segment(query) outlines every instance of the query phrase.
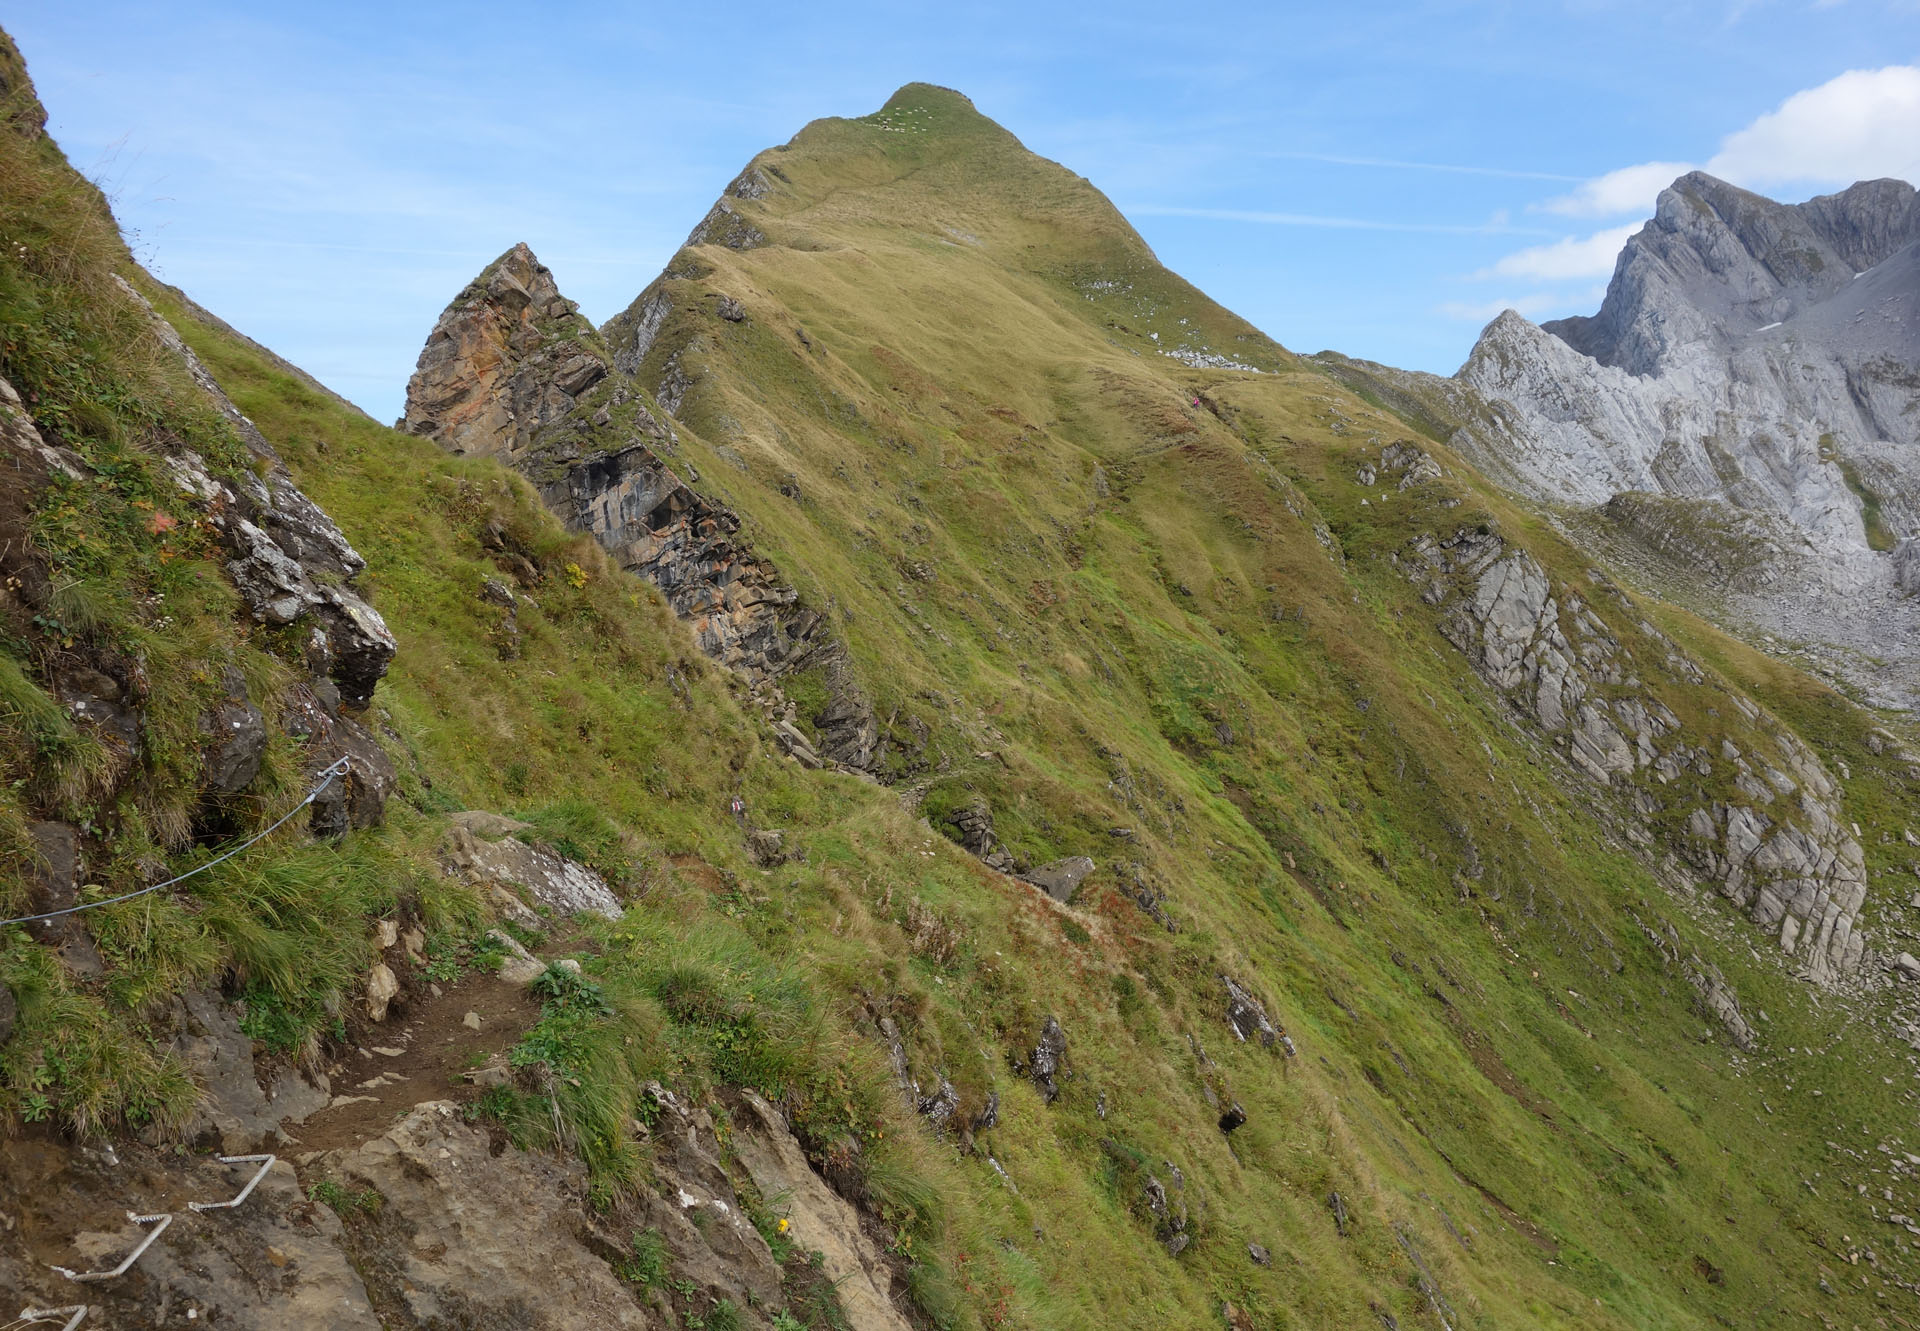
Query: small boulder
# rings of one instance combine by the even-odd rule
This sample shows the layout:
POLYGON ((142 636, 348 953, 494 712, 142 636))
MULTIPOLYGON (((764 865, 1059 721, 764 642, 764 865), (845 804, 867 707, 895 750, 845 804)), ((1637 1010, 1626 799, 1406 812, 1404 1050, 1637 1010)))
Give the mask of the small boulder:
POLYGON ((1916 959, 1911 953, 1902 952, 1896 956, 1893 962, 1893 967, 1906 979, 1914 981, 1920 981, 1920 959, 1916 959))
POLYGON ((1249 1256, 1255 1265, 1262 1267, 1270 1267, 1272 1263, 1269 1250, 1259 1244, 1249 1242, 1248 1247, 1249 1256))
POLYGON ((1039 1041, 1033 1052, 1030 1067, 1031 1079, 1049 1104, 1059 1096, 1057 1078, 1061 1073, 1066 1047, 1064 1032, 1054 1017, 1049 1015, 1045 1020, 1039 1041))
POLYGON ((754 861, 760 868, 773 868, 785 863, 789 857, 784 848, 784 835, 780 830, 766 829, 754 829, 747 834, 747 850, 754 861))
POLYGON ((370 970, 366 990, 367 1011, 370 1020, 377 1023, 385 1020, 392 999, 399 994, 400 988, 393 971, 383 962, 376 962, 370 970))
POLYGON ((916 1106, 917 1110, 937 1132, 942 1129, 952 1118, 959 1107, 959 1095, 947 1077, 942 1076, 933 1094, 918 1098, 916 1106))
POLYGON ((1097 867, 1092 859, 1084 856, 1075 856, 1058 860, 1030 871, 1024 876, 1026 881, 1046 891, 1053 899, 1064 904, 1070 901, 1074 893, 1086 877, 1097 867))
POLYGON ((1230 976, 1221 973, 1220 978, 1228 995, 1227 1016, 1230 1027, 1242 1042, 1256 1038, 1263 1047, 1272 1048, 1282 1035, 1270 1019, 1262 1003, 1246 988, 1230 976))
POLYGON ((505 949, 506 953, 500 960, 497 973, 500 979, 521 986, 530 985, 544 973, 546 965, 533 955, 512 936, 501 930, 488 930, 487 937, 505 949))
POLYGON ((1218 1125, 1223 1134, 1230 1134, 1246 1123, 1247 1116, 1242 1106, 1237 1102, 1233 1102, 1221 1115, 1218 1121, 1218 1125))

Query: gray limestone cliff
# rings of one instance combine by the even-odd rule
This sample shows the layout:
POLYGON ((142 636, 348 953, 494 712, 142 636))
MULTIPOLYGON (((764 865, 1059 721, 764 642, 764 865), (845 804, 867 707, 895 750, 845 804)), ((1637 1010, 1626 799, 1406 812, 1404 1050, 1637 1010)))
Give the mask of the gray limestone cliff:
POLYGON ((1654 217, 1626 244, 1599 312, 1537 326, 1511 310, 1491 322, 1452 381, 1330 360, 1335 373, 1383 387, 1495 479, 1555 508, 1573 533, 1742 631, 1808 644, 1811 664, 1864 685, 1879 702, 1913 705, 1920 660, 1920 264, 1920 197, 1903 181, 1875 180, 1798 205, 1781 205, 1696 171, 1661 192, 1654 217))
POLYGON ((1553 584, 1538 560, 1493 532, 1462 529, 1446 536, 1422 535, 1394 558, 1402 571, 1442 613, 1441 632, 1524 721, 1543 733, 1572 770, 1624 795, 1630 838, 1666 862, 1669 877, 1708 882, 1797 960, 1807 979, 1829 988, 1861 971, 1866 943, 1857 923, 1868 892, 1864 850, 1842 812, 1840 787, 1811 748, 1745 697, 1718 689, 1678 647, 1632 611, 1632 602, 1595 571, 1585 589, 1553 584))

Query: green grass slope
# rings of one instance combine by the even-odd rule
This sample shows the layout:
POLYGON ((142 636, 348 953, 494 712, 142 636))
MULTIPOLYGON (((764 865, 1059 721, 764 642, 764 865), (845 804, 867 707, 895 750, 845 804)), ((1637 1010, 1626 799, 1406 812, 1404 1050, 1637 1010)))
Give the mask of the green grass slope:
MULTIPOLYGON (((1381 502, 1352 472, 1405 430, 1166 273, 1097 192, 1024 150, 954 94, 915 86, 866 120, 822 122, 758 161, 771 187, 737 214, 773 244, 692 248, 663 281, 675 310, 640 370, 650 387, 673 360, 693 383, 679 411, 682 454, 747 518, 756 546, 833 614, 883 718, 929 737, 900 789, 800 769, 764 742, 747 706, 652 593, 555 525, 519 477, 376 426, 142 277, 104 240, 97 255, 144 288, 370 562, 365 585, 401 644, 374 708, 404 779, 386 825, 329 848, 279 841, 247 876, 160 901, 94 985, 63 978, 41 947, 13 934, 0 958, 17 993, 37 974, 67 1005, 26 1003, 0 1072, 12 1122, 79 1088, 72 1058, 23 1059, 68 1027, 134 1050, 182 986, 217 981, 322 1040, 337 962, 265 974, 233 941, 347 925, 405 895, 457 946, 481 921, 424 867, 451 808, 529 813, 623 882, 630 909, 592 939, 606 1007, 557 1005, 521 1048, 558 1071, 550 1107, 521 1090, 491 1106, 531 1146, 555 1120, 594 1168, 600 1205, 646 1183, 646 1145, 625 1132, 649 1075, 697 1096, 753 1085, 786 1105, 808 1147, 887 1239, 921 1324, 963 1327, 1731 1327, 1911 1324, 1916 1251, 1872 1213, 1917 1206, 1906 1182, 1867 1172, 1913 1126, 1912 1071, 1860 1004, 1817 999, 1742 921, 1674 898, 1618 832, 1609 794, 1580 782, 1474 678, 1388 556, 1421 530, 1485 522, 1573 581, 1586 564, 1437 448, 1451 476, 1381 502), (1068 909, 982 867, 932 829, 976 795, 1024 859, 1088 853, 1101 867, 1068 909), (1755 1052, 1733 1051, 1640 926, 1663 923, 1722 968, 1763 1031, 1755 1052), (875 1024, 896 1023, 922 1086, 950 1079, 968 1116, 997 1093, 1000 1121, 968 1144, 930 1131, 897 1095, 875 1024), (1226 1024, 1225 972, 1262 995, 1299 1056, 1238 1041, 1226 1024), (511 654, 483 582, 503 576, 500 537, 534 569, 511 654), (1050 1104, 1021 1070, 1050 1015, 1067 1034, 1066 1071, 1050 1104), (727 808, 733 795, 805 857, 762 871, 727 808), (1164 352, 1229 359, 1268 373, 1196 368, 1164 352), (747 306, 740 324, 711 316, 713 291, 747 306), (1172 931, 1140 908, 1160 893, 1172 931)), ((37 423, 93 460, 150 473, 125 397, 69 372, 87 356, 122 369, 116 342, 75 345, 48 332, 111 301, 63 287, 4 253, 6 376, 45 403, 37 423)), ((1869 719, 1797 675, 1670 615, 1659 624, 1717 672, 1706 690, 1742 684, 1854 773, 1847 795, 1879 874, 1902 868, 1897 829, 1917 812, 1900 771, 1867 746, 1869 719)), ((8 705, 8 817, 46 811, 33 711, 8 705)), ((229 652, 267 671, 279 645, 216 605, 180 677, 229 652)), ((30 623, 3 641, 8 668, 31 682, 55 647, 30 623)), ((184 637, 132 594, 119 618, 82 630, 184 637)), ((8 226, 74 227, 7 179, 8 226)), ((110 593, 156 573, 122 560, 85 574, 110 593)), ((68 808, 124 835, 136 807, 68 808)))
MULTIPOLYGON (((1111 965, 1154 978, 1212 1057, 1237 1056, 1205 1016, 1215 971, 1257 975, 1312 1053, 1285 1080, 1257 1060, 1221 1075, 1253 1116, 1231 1149, 1209 1133, 1209 1065, 1187 1051, 1184 1097, 1167 1088, 1146 1155, 1184 1137, 1253 1170, 1213 1176, 1240 1217, 1283 1215, 1325 1233, 1325 1183, 1361 1171, 1381 1220, 1414 1225, 1489 1324, 1757 1325, 1820 1311, 1822 1274, 1875 1234, 1882 1268, 1909 1254, 1860 1199, 1820 1185, 1829 1139, 1878 1145, 1912 1128, 1910 1059, 1867 1014, 1820 1007, 1743 923, 1671 896, 1621 837, 1609 803, 1494 706, 1390 559, 1415 535, 1483 522, 1533 551, 1557 580, 1595 588, 1584 559, 1436 445, 1448 481, 1371 499, 1352 477, 1409 427, 1283 352, 1161 268, 1097 191, 1025 150, 953 92, 913 85, 865 120, 819 122, 751 164, 730 206, 762 243, 703 243, 681 253, 657 288, 674 306, 639 374, 691 378, 678 413, 701 476, 750 519, 757 543, 839 620, 883 715, 912 715, 935 736, 933 772, 910 775, 932 821, 974 794, 989 796, 1005 840, 1031 862, 1084 852, 1112 868, 1092 883, 1111 965), (1666 920, 1724 969, 1748 1006, 1768 1012, 1757 1057, 1714 1048, 1686 987, 1641 932, 1666 920), (1168 939, 1125 904, 1124 861, 1166 888, 1182 933, 1168 939), (1300 1125, 1295 1104, 1251 1102, 1274 1084, 1314 1086, 1323 1130, 1261 1141, 1269 1117, 1300 1125), (1422 1201, 1494 1222, 1470 1255, 1422 1201), (1327 1173, 1268 1196, 1253 1176, 1285 1177, 1294 1152, 1317 1157, 1327 1173), (713 317, 715 293, 746 305, 743 323, 713 317), (1226 357, 1269 373, 1203 368, 1226 357)), ((1881 913, 1898 913, 1910 778, 1865 745, 1872 718, 1789 671, 1769 670, 1695 622, 1666 614, 1667 631, 1722 667, 1721 677, 1664 695, 1689 727, 1724 725, 1725 689, 1749 686, 1852 771, 1847 808, 1862 820, 1881 913), (1815 696, 1828 725, 1800 721, 1815 696)), ((1179 1258, 1256 1307, 1288 1307, 1305 1281, 1264 1288, 1237 1245, 1204 1243, 1179 1258)), ((1640 609, 1602 612, 1629 646, 1647 647, 1640 609)), ((1378 1277, 1322 1275, 1356 1293, 1378 1277)), ((606 329, 617 350, 633 315, 606 329)))

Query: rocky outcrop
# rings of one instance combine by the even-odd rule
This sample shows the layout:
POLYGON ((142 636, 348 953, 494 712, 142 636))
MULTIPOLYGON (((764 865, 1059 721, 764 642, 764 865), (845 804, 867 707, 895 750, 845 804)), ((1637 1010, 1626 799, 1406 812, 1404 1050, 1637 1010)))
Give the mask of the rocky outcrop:
POLYGON ((1695 507, 1666 509, 1660 531, 1701 529, 1699 541, 1641 541, 1626 531, 1629 559, 1638 543, 1664 575, 1684 581, 1739 623, 1844 649, 1824 653, 1820 663, 1871 683, 1889 702, 1913 701, 1913 665, 1920 660, 1920 614, 1907 544, 1920 528, 1920 386, 1920 200, 1905 182, 1877 180, 1793 207, 1778 204, 1694 172, 1661 193, 1654 218, 1626 244, 1599 313, 1537 326, 1509 310, 1488 326, 1446 395, 1463 422, 1452 442, 1491 472, 1542 500, 1596 508, 1626 493, 1659 496, 1695 507), (1728 543, 1732 580, 1696 566, 1687 546, 1702 545, 1718 554, 1728 543))
POLYGON ((983 798, 976 797, 949 813, 946 820, 961 847, 989 866, 1002 873, 1013 873, 1016 867, 1012 856, 998 840, 995 833, 991 808, 983 798))
POLYGON ((580 1168, 546 1156, 492 1151, 486 1130, 468 1124, 451 1101, 420 1103, 386 1134, 313 1165, 314 1174, 335 1179, 351 1195, 369 1189, 379 1203, 354 1212, 345 1243, 386 1327, 511 1326, 543 1331, 587 1325, 636 1331, 656 1325, 593 1247, 620 1251, 622 1235, 597 1236, 578 1202, 580 1168))
POLYGON ((793 1242, 804 1251, 819 1252, 821 1269, 833 1283, 851 1331, 907 1331, 909 1324, 891 1301, 892 1274, 884 1255, 863 1231, 858 1213, 827 1187, 810 1166, 782 1115, 752 1090, 742 1091, 744 1111, 735 1128, 734 1152, 763 1197, 783 1199, 793 1242))
POLYGON ((1665 828, 1670 851, 1715 882, 1718 891, 1769 932, 1817 984, 1835 984, 1859 969, 1865 942, 1854 926, 1867 892, 1864 852, 1841 813, 1838 787, 1811 749, 1744 698, 1732 695, 1728 706, 1749 724, 1712 735, 1689 733, 1646 676, 1657 670, 1680 687, 1698 687, 1704 676, 1648 624, 1637 625, 1662 656, 1640 662, 1585 597, 1570 587, 1555 589, 1536 559, 1491 532, 1460 529, 1447 538, 1421 535, 1395 560, 1442 615, 1441 632, 1464 654, 1476 672, 1547 736, 1570 765, 1596 781, 1633 790, 1637 816, 1665 828))
MULTIPOLYGON (((820 670, 830 699, 807 733, 792 721, 774 728, 784 747, 805 765, 869 770, 877 763, 880 734, 868 702, 822 616, 750 545, 738 514, 690 485, 693 469, 668 461, 677 439, 668 415, 680 401, 664 389, 650 401, 634 378, 673 307, 660 282, 610 327, 618 354, 559 293, 549 272, 522 243, 493 263, 451 303, 434 327, 410 384, 403 427, 456 452, 496 457, 523 471, 569 528, 591 534, 621 567, 651 582, 690 627, 703 653, 766 691, 771 714, 783 710, 777 680, 799 668, 820 670)), ((733 321, 742 309, 729 299, 714 317, 733 321)))
POLYGON ((590 913, 617 920, 623 907, 606 883, 591 870, 544 847, 522 840, 518 834, 531 831, 529 825, 497 814, 471 810, 452 815, 452 823, 439 851, 444 868, 464 881, 495 895, 495 904, 512 917, 515 912, 528 913, 520 895, 529 896, 534 904, 561 915, 590 913))
POLYGON ((364 708, 396 652, 396 642, 381 616, 350 585, 367 566, 332 519, 302 492, 270 443, 237 407, 177 332, 131 285, 116 277, 123 294, 146 311, 161 342, 176 356, 254 456, 257 467, 230 478, 215 478, 198 455, 187 450, 166 458, 180 491, 201 504, 229 550, 228 572, 256 620, 278 626, 309 619, 320 632, 309 640, 308 665, 337 684, 341 701, 351 708, 364 708))
POLYGON ((1028 882, 1044 891, 1055 900, 1063 904, 1070 902, 1080 885, 1096 868, 1095 862, 1087 856, 1074 856, 1064 858, 1030 870, 1023 877, 1028 882))
POLYGON ((550 272, 522 242, 493 262, 447 307, 431 332, 408 387, 405 413, 397 428, 434 439, 451 452, 520 460, 540 430, 565 416, 584 393, 608 373, 610 362, 596 330, 558 290, 550 272))
MULTIPOLYGON (((144 313, 162 347, 177 358, 244 445, 253 466, 218 470, 195 452, 180 446, 160 458, 175 487, 155 521, 203 523, 223 547, 227 575, 252 621, 300 635, 306 673, 279 698, 283 728, 302 742, 305 766, 312 775, 343 757, 351 770, 314 804, 313 827, 326 834, 378 822, 395 777, 391 762, 360 718, 396 652, 396 642, 380 615, 352 586, 367 565, 329 516, 301 491, 271 444, 237 407, 170 324, 128 282, 115 277, 121 296, 144 313)), ((240 795, 259 773, 268 738, 262 713, 237 671, 224 673, 226 697, 200 718, 202 793, 210 800, 240 795)), ((113 785, 130 775, 143 720, 124 681, 89 668, 52 681, 55 691, 116 762, 113 785)), ((19 494, 32 494, 52 483, 87 479, 88 466, 77 453, 48 446, 11 385, 0 380, 0 465, 19 494)), ((28 603, 44 594, 45 574, 24 566, 8 572, 28 603)))
POLYGON ((297 1125, 328 1104, 332 1089, 325 1074, 283 1066, 272 1073, 263 1087, 253 1058, 253 1041, 241 1030, 239 1010, 211 995, 194 991, 179 999, 172 1017, 175 1032, 171 1046, 202 1090, 202 1100, 181 1133, 186 1140, 214 1146, 229 1154, 249 1153, 287 1138, 286 1122, 297 1125))
POLYGON ((1067 1044, 1065 1035, 1056 1018, 1049 1014, 1044 1021, 1041 1032, 1028 1064, 1028 1075, 1046 1102, 1052 1103, 1060 1093, 1059 1080, 1066 1075, 1064 1066, 1067 1044))
POLYGON ((690 488, 653 448, 636 441, 621 449, 580 458, 542 492, 570 525, 593 534, 619 564, 657 586, 680 617, 687 620, 703 653, 758 683, 777 677, 813 647, 822 616, 801 606, 798 592, 784 583, 770 564, 754 555, 741 536, 741 520, 730 510, 712 503, 690 488))
POLYGON ((227 1166, 208 1156, 186 1159, 135 1144, 86 1151, 55 1142, 0 1154, 0 1189, 9 1199, 9 1224, 0 1236, 0 1288, 15 1300, 5 1306, 10 1317, 24 1306, 59 1307, 84 1298, 90 1313, 83 1325, 135 1329, 208 1325, 247 1331, 281 1331, 295 1327, 324 1327, 347 1331, 379 1331, 383 1324, 343 1247, 343 1224, 331 1211, 306 1197, 289 1160, 274 1162, 240 1207, 193 1214, 187 1203, 231 1199, 258 1165, 227 1166), (143 1231, 126 1220, 131 1207, 144 1214, 171 1213, 174 1218, 128 1273, 117 1280, 75 1285, 51 1269, 55 1264, 84 1271, 109 1269, 126 1255, 143 1231))
POLYGON ((1283 1046, 1290 1057, 1295 1051, 1291 1039, 1272 1022, 1264 1005, 1242 983, 1222 973, 1219 977, 1227 993, 1226 1020, 1239 1041, 1257 1040, 1263 1047, 1271 1049, 1277 1044, 1283 1046))

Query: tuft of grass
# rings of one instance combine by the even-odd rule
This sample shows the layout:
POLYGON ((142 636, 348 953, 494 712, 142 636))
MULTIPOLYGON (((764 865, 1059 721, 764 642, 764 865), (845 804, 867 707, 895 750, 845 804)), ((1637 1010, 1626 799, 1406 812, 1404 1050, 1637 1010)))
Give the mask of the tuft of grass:
POLYGON ((76 990, 53 955, 13 929, 0 943, 0 980, 11 992, 17 1006, 14 1031, 0 1050, 0 1114, 25 1123, 52 1122, 80 1137, 98 1137, 114 1129, 152 1127, 165 1138, 185 1125, 197 1103, 199 1093, 183 1065, 94 995, 76 990))
POLYGON ((650 1289, 662 1286, 669 1275, 670 1267, 669 1249, 662 1233, 656 1227, 633 1231, 630 1243, 630 1254, 616 1262, 616 1273, 624 1280, 650 1289))
POLYGON ((376 1215, 384 1201, 381 1195, 372 1188, 350 1189, 332 1176, 317 1181, 308 1188, 308 1198, 326 1205, 343 1219, 349 1219, 356 1215, 376 1215))
POLYGON ((585 798, 569 797, 539 807, 520 815, 531 827, 517 834, 524 841, 546 844, 559 854, 586 865, 610 884, 620 888, 631 883, 635 872, 635 857, 629 845, 630 839, 600 807, 585 798))

